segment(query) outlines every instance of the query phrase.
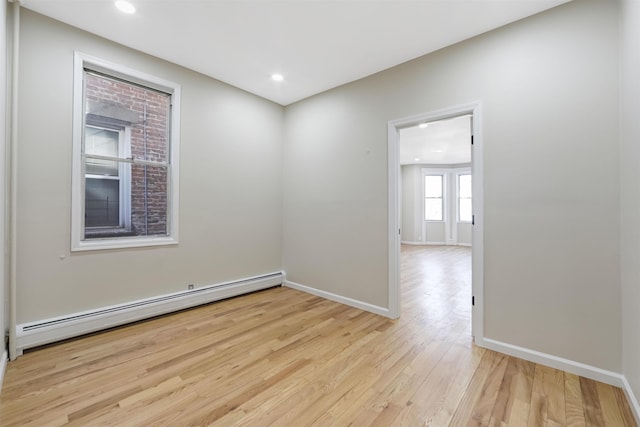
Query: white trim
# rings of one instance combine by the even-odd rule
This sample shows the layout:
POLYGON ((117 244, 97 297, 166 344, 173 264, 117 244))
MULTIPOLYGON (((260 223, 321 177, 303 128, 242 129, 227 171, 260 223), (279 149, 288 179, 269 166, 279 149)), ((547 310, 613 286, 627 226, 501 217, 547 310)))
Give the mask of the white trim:
POLYGON ((174 245, 179 243, 176 238, 169 236, 144 236, 142 237, 131 237, 109 238, 99 239, 101 238, 94 238, 90 240, 81 240, 72 246, 72 251, 87 251, 111 249, 131 248, 136 247, 147 247, 165 245, 174 245))
POLYGON ((627 380, 626 376, 622 376, 623 383, 622 387, 624 391, 628 401, 631 409, 638 425, 640 425, 640 404, 631 387, 627 380))
POLYGON ((387 145, 388 171, 388 269, 388 307, 389 317, 394 319, 399 317, 401 309, 400 296, 400 266, 399 259, 401 234, 400 221, 400 183, 401 185, 399 154, 399 127, 391 120, 388 124, 388 141, 387 145))
MULTIPOLYGON (((11 64, 8 57, 10 53, 9 37, 7 24, 9 20, 9 5, 5 2, 0 7, 0 19, 3 31, 0 35, 0 81, 3 82, 0 91, 0 129, 0 166, 2 170, 0 174, 0 198, 1 202, 0 215, 0 243, 3 255, 0 265, 0 332, 3 338, 7 330, 10 306, 9 301, 9 291, 10 283, 8 279, 9 268, 10 245, 8 240, 9 230, 8 225, 10 204, 8 198, 10 194, 8 190, 10 173, 9 155, 11 128, 11 114, 9 108, 11 100, 9 91, 11 87, 11 74, 9 68, 11 64)), ((4 340, 2 340, 4 351, 2 355, 3 359, 0 363, 0 391, 2 386, 2 378, 8 355, 4 340)))
POLYGON ((381 307, 346 297, 314 288, 286 280, 282 285, 290 288, 317 296, 329 300, 353 307, 369 312, 387 317, 392 318, 390 310, 387 308, 381 307))
POLYGON ((200 287, 192 290, 183 291, 106 307, 90 310, 18 325, 16 327, 16 345, 19 355, 25 349, 93 332, 176 311, 251 292, 281 285, 283 281, 283 273, 278 271, 273 273, 200 287))
POLYGON ((481 104, 478 102, 472 105, 472 135, 474 142, 472 149, 472 165, 471 163, 473 208, 474 225, 472 227, 472 293, 475 299, 475 305, 472 310, 472 328, 474 339, 481 346, 484 339, 484 189, 484 160, 481 104))
POLYGON ((400 276, 399 271, 400 245, 399 226, 400 222, 399 213, 399 187, 400 183, 399 168, 399 129, 406 127, 413 126, 426 121, 436 121, 468 114, 472 116, 471 124, 474 141, 472 152, 471 170, 473 191, 475 224, 472 230, 472 292, 475 297, 475 305, 472 311, 472 333, 477 344, 481 345, 483 340, 484 320, 484 287, 483 282, 484 274, 483 220, 484 216, 483 169, 481 103, 475 102, 429 113, 416 115, 405 118, 388 121, 388 234, 389 306, 394 319, 400 315, 400 276))
POLYGON ((482 347, 543 365, 571 373, 618 387, 623 387, 624 383, 624 378, 621 374, 596 367, 579 362, 544 353, 526 348, 498 341, 492 339, 484 338, 482 347))
POLYGON ((4 377, 6 372, 8 361, 8 352, 5 348, 0 356, 0 391, 1 393, 4 377))
POLYGON ((72 190, 71 251, 100 250, 177 244, 179 240, 179 159, 181 86, 176 83, 117 64, 76 51, 74 51, 73 116, 72 147, 73 156, 72 163, 72 190), (84 177, 80 153, 82 152, 82 134, 84 125, 83 88, 84 68, 100 72, 167 93, 171 95, 170 142, 168 157, 168 173, 167 228, 169 236, 142 236, 83 240, 84 221, 81 214, 84 201, 83 183, 84 177))
MULTIPOLYGON (((426 242, 406 241, 401 241, 400 243, 404 245, 423 246, 446 246, 448 245, 444 242, 426 242)), ((464 243, 457 243, 451 246, 457 246, 472 247, 472 244, 464 243)))
POLYGON ((87 67, 92 70, 112 76, 144 86, 164 92, 172 95, 176 89, 179 91, 180 85, 168 80, 116 63, 111 62, 100 58, 77 51, 74 51, 74 57, 76 61, 81 60, 81 66, 87 67))
POLYGON ((18 187, 18 141, 19 81, 20 35, 20 17, 21 3, 18 1, 13 3, 13 32, 11 66, 11 127, 10 146, 9 205, 9 281, 9 357, 13 360, 17 354, 15 342, 15 327, 17 322, 17 227, 18 197, 17 193, 18 187))

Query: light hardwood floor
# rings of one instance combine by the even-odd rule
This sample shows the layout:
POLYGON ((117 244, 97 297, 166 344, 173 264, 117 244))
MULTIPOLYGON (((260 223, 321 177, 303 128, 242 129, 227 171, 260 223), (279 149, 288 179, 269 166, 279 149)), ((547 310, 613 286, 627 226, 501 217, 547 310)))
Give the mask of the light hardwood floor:
POLYGON ((109 426, 349 426, 470 426, 636 426, 621 389, 473 346, 470 334, 470 249, 457 247, 402 247, 402 318, 394 321, 287 288, 276 288, 32 351, 9 364, 0 400, 0 426, 104 425, 109 426))

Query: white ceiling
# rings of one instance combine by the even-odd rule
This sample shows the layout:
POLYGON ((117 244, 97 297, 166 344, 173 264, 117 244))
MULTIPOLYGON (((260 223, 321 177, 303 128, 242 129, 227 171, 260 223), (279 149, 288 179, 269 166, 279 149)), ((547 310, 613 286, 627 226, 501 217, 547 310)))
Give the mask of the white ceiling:
POLYGON ((126 15, 115 9, 113 0, 20 0, 24 7, 136 49, 189 68, 280 104, 285 105, 366 76, 498 27, 569 1, 565 0, 227 0, 130 0, 138 10, 134 15, 126 15), (271 73, 283 73, 285 81, 278 83, 270 79, 271 73))
POLYGON ((466 115, 444 120, 430 122, 426 128, 421 128, 417 126, 401 129, 399 142, 400 150, 400 165, 415 164, 454 165, 471 163, 471 147, 470 143, 471 133, 471 115, 466 115))

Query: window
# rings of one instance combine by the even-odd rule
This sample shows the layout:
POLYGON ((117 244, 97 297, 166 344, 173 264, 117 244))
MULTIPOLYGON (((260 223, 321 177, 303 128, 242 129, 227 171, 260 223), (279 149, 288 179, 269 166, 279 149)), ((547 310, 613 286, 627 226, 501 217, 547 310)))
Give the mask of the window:
POLYGON ((177 243, 178 135, 178 104, 180 88, 175 84, 113 64, 77 53, 75 63, 73 178, 72 201, 72 250, 85 250, 156 245, 177 243))
POLYGON ((472 178, 471 174, 458 174, 458 222, 472 222, 472 178))
POLYGON ((443 175, 425 175, 425 221, 444 221, 443 210, 443 175))
POLYGON ((125 145, 128 149, 129 141, 124 138, 124 129, 111 129, 94 126, 87 124, 85 128, 84 146, 85 158, 85 205, 85 238, 96 237, 100 232, 107 235, 118 230, 131 232, 131 225, 128 207, 129 205, 131 189, 129 181, 130 171, 130 164, 109 160, 104 160, 103 157, 118 158, 126 158, 125 145))

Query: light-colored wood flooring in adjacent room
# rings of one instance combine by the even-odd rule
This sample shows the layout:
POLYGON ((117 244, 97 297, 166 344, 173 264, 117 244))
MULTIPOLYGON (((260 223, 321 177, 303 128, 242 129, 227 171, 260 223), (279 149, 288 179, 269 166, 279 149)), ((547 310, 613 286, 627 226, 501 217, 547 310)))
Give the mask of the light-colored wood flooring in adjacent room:
POLYGON ((0 398, 0 425, 5 426, 82 426, 365 426, 636 426, 621 389, 473 346, 470 334, 470 249, 458 247, 402 247, 402 318, 395 321, 286 288, 276 288, 32 351, 9 364, 0 398))

